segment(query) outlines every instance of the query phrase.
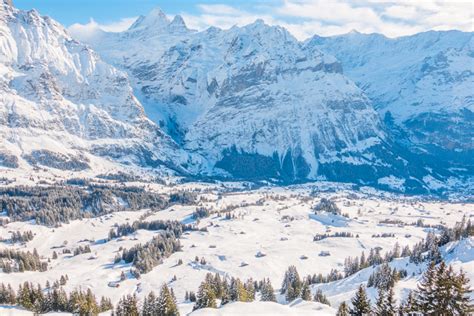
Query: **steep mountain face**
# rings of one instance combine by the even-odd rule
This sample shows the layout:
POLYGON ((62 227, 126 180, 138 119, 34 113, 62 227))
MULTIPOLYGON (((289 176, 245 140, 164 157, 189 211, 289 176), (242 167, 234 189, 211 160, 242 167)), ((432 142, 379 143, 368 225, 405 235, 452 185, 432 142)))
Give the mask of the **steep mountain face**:
POLYGON ((178 168, 185 158, 172 140, 147 118, 141 105, 134 96, 126 74, 105 63, 91 49, 71 38, 62 26, 48 17, 42 17, 34 10, 26 12, 15 9, 6 0, 0 1, 0 128, 0 166, 13 168, 23 166, 36 165, 65 170, 84 170, 106 162, 105 157, 121 162, 147 166, 157 166, 163 164, 178 168))
MULTIPOLYGON (((119 33, 105 32, 98 28, 87 33, 76 34, 76 38, 91 45, 94 49, 100 53, 102 58, 127 72, 133 84, 134 92, 144 106, 148 117, 165 128, 167 132, 180 142, 183 135, 182 131, 177 128, 183 125, 202 111, 194 107, 190 109, 193 105, 186 104, 186 99, 182 94, 198 93, 198 91, 188 91, 192 82, 186 82, 190 74, 183 79, 184 74, 177 73, 179 66, 187 62, 185 55, 190 36, 196 32, 188 29, 181 17, 177 16, 171 22, 160 9, 155 9, 146 16, 140 16, 127 31, 119 33), (180 105, 187 105, 185 109, 179 109, 180 105)), ((204 64, 200 73, 202 75, 206 69, 204 64)), ((74 37, 74 28, 70 29, 74 37)))
MULTIPOLYGON (((105 59, 128 72, 138 96, 146 106, 147 113, 165 126, 169 134, 189 151, 204 156, 206 161, 197 167, 198 173, 230 175, 235 178, 275 178, 291 181, 321 179, 376 184, 396 174, 410 180, 417 168, 406 168, 407 161, 394 151, 383 129, 383 124, 364 93, 352 82, 342 74, 342 67, 335 58, 316 49, 303 49, 302 44, 281 27, 271 27, 259 21, 244 27, 234 27, 228 30, 212 28, 202 32, 189 31, 179 16, 170 21, 161 11, 155 10, 147 16, 139 18, 127 31, 120 33, 106 33, 99 30, 84 40, 91 44, 105 59)), ((420 183, 406 183, 407 187, 420 185, 420 183)))
POLYGON ((439 163, 450 167, 453 172, 474 175, 474 34, 456 31, 440 32, 430 32, 394 39, 390 39, 378 34, 362 34, 355 32, 340 36, 328 37, 320 37, 316 36, 307 42, 305 47, 310 50, 317 48, 335 55, 341 62, 347 76, 353 80, 363 89, 398 140, 421 153, 427 153, 439 163))

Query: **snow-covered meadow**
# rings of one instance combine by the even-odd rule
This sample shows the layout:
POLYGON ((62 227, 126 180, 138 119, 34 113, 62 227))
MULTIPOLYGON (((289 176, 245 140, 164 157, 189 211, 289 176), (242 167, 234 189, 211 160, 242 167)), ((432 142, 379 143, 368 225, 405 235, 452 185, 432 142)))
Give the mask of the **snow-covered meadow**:
MULTIPOLYGON (((284 297, 278 294, 286 269, 291 265, 295 265, 301 277, 321 273, 326 276, 333 268, 343 272, 344 258, 359 256, 363 250, 366 256, 371 248, 381 247, 382 255, 393 248, 397 241, 401 247, 412 246, 424 238, 429 230, 426 226, 441 224, 451 227, 464 216, 474 218, 474 204, 423 199, 376 192, 366 193, 359 191, 341 190, 336 193, 320 191, 322 185, 300 185, 288 187, 263 187, 253 190, 243 189, 239 183, 233 185, 239 190, 231 190, 232 185, 192 183, 172 186, 148 185, 149 189, 165 192, 178 189, 193 189, 199 192, 197 205, 174 205, 162 211, 152 212, 148 210, 117 212, 95 218, 76 220, 58 227, 48 227, 28 222, 13 222, 0 227, 0 235, 6 240, 13 231, 32 231, 36 237, 24 244, 1 242, 0 249, 37 250, 39 255, 50 262, 46 272, 0 273, 1 282, 12 284, 14 288, 26 281, 44 284, 48 281, 52 283, 67 273, 69 280, 64 288, 69 292, 75 288, 90 289, 98 296, 110 297, 115 304, 123 295, 134 293, 141 299, 152 290, 158 292, 162 284, 167 283, 175 292, 181 314, 185 315, 192 312, 193 303, 184 302, 185 291, 196 291, 208 271, 226 277, 238 277, 243 280, 269 278, 277 293, 278 303, 259 302, 230 304, 221 309, 213 311, 204 310, 196 311, 197 315, 229 315, 255 313, 265 315, 308 315, 316 311, 320 314, 334 314, 339 304, 350 300, 359 284, 366 283, 374 268, 366 268, 347 278, 325 284, 312 285, 312 293, 319 287, 330 301, 333 308, 314 302, 296 302, 284 305, 284 297), (132 264, 114 263, 114 258, 120 248, 129 248, 136 244, 145 244, 159 231, 139 230, 134 234, 108 241, 108 232, 117 224, 131 223, 140 218, 147 220, 176 220, 208 230, 185 232, 180 239, 183 251, 174 253, 151 271, 136 279, 129 272, 132 264), (338 216, 323 212, 316 215, 313 208, 323 198, 332 199, 345 216, 338 216), (60 253, 63 248, 72 249, 89 244, 92 252, 76 255, 60 253), (353 237, 330 237, 313 242, 314 234, 334 233, 351 233, 353 237), (196 220, 191 216, 198 206, 211 210, 211 216, 196 220), (205 259, 205 265, 195 261, 196 257, 205 259), (58 254, 58 259, 51 259, 54 249, 58 254), (123 271, 128 279, 119 281, 123 271), (424 225, 413 225, 422 218, 424 225), (384 233, 391 237, 375 237, 384 233), (388 219, 397 223, 382 223, 388 219), (226 218, 226 214, 233 214, 231 219, 226 218), (118 287, 109 286, 118 283, 118 287)), ((473 237, 445 245, 442 251, 444 259, 457 270, 461 268, 474 280, 474 241, 473 237)), ((395 287, 397 300, 403 299, 409 289, 413 289, 425 268, 425 264, 417 265, 409 262, 407 258, 393 260, 390 265, 408 270, 408 276, 399 281, 395 287)), ((375 300, 376 290, 368 288, 369 297, 375 300)), ((10 309, 1 309, 0 314, 12 314, 10 309)))

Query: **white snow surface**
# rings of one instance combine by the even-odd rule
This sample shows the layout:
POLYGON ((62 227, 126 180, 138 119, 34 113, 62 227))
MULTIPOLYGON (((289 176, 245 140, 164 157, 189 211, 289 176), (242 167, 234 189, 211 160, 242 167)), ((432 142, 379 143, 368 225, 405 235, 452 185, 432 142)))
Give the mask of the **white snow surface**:
MULTIPOLYGON (((323 184, 282 187, 265 187, 255 190, 233 191, 244 188, 243 184, 201 184, 193 183, 169 186, 133 183, 164 193, 182 189, 190 189, 199 192, 202 206, 215 210, 223 210, 232 205, 238 206, 233 212, 235 219, 225 220, 225 212, 214 214, 195 223, 190 216, 197 206, 175 205, 165 210, 149 214, 146 220, 165 219, 177 220, 207 228, 209 232, 191 232, 181 237, 183 251, 175 253, 137 280, 128 273, 130 265, 112 263, 119 247, 129 248, 136 244, 146 242, 160 232, 141 230, 132 235, 103 243, 114 224, 132 223, 148 211, 118 212, 96 218, 73 221, 55 228, 36 225, 30 222, 13 222, 0 227, 0 236, 9 237, 11 231, 32 231, 35 235, 33 240, 23 245, 0 242, 0 248, 36 251, 45 259, 51 258, 54 246, 61 246, 67 241, 66 247, 72 249, 80 245, 90 244, 93 253, 74 256, 59 253, 59 258, 50 262, 47 272, 0 273, 0 280, 15 287, 26 281, 43 283, 52 282, 67 273, 70 279, 65 287, 67 291, 77 288, 91 288, 97 296, 108 296, 115 304, 124 294, 135 293, 141 301, 150 290, 157 292, 163 283, 167 283, 176 294, 181 314, 191 313, 193 304, 184 301, 185 291, 196 291, 207 272, 218 273, 223 277, 251 278, 258 280, 269 277, 275 289, 279 303, 235 303, 218 310, 194 312, 198 315, 208 312, 212 315, 253 315, 251 311, 261 311, 263 316, 267 310, 275 315, 322 313, 334 315, 338 305, 343 301, 349 302, 359 284, 365 284, 373 268, 367 268, 345 279, 312 287, 313 295, 319 287, 331 302, 332 308, 309 302, 295 302, 286 306, 279 291, 285 270, 291 265, 295 265, 301 277, 316 273, 328 274, 334 267, 342 272, 345 257, 359 256, 363 250, 367 256, 370 248, 382 247, 382 255, 398 242, 401 247, 412 246, 425 237, 428 229, 411 225, 419 219, 432 226, 441 223, 451 227, 464 215, 474 217, 474 204, 470 203, 428 200, 383 193, 362 193, 342 189, 337 193, 312 193, 315 188, 324 189, 323 184), (337 223, 343 219, 328 214, 320 218, 313 215, 312 208, 323 197, 333 199, 345 215, 344 226, 337 223), (345 238, 330 237, 315 243, 314 234, 349 232, 355 237, 345 238), (107 283, 119 281, 122 270, 129 276, 118 288, 110 288, 107 283), (384 219, 401 220, 405 226, 379 223, 384 219), (393 233, 396 237, 374 238, 373 234, 393 233), (205 258, 207 263, 202 265, 194 261, 196 256, 205 258), (322 251, 329 252, 330 256, 319 256, 322 251), (265 257, 256 257, 258 252, 266 253, 265 257), (183 265, 176 265, 181 258, 183 265), (243 261, 247 266, 241 267, 243 261)), ((470 238, 446 245, 442 251, 444 259, 457 270, 462 268, 470 279, 474 281, 474 240, 470 238)), ((405 258, 394 260, 391 265, 408 270, 408 276, 398 282, 395 289, 398 302, 405 297, 409 289, 414 289, 426 265, 414 265, 405 258)), ((370 299, 375 299, 376 291, 369 288, 370 299)))

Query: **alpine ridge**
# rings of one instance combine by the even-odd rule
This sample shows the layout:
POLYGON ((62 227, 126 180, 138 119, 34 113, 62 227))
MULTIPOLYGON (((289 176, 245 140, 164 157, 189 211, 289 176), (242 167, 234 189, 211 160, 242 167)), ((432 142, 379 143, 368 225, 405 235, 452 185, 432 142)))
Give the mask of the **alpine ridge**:
POLYGON ((301 43, 282 27, 266 25, 261 19, 242 27, 235 26, 226 30, 212 27, 202 31, 190 30, 180 15, 170 18, 158 8, 139 18, 125 31, 114 33, 92 28, 85 34, 70 26, 72 36, 58 23, 33 11, 26 12, 13 8, 4 0, 0 27, 3 34, 0 45, 2 59, 0 64, 2 97, 1 120, 3 141, 0 163, 8 167, 39 166, 72 171, 95 170, 107 164, 172 171, 176 175, 215 177, 228 179, 271 180, 287 183, 321 180, 348 182, 407 192, 439 192, 461 186, 468 189, 472 172, 472 91, 472 69, 463 65, 472 61, 472 34, 458 32, 448 37, 442 32, 430 32, 405 38, 391 40, 379 35, 364 35, 356 32, 333 38, 316 37, 301 43), (399 92, 391 89, 394 81, 402 88, 399 92), (385 56, 390 68, 382 67, 385 61, 376 56, 385 56), (396 51, 403 51, 398 62, 396 51), (456 91, 454 99, 449 91, 456 91))

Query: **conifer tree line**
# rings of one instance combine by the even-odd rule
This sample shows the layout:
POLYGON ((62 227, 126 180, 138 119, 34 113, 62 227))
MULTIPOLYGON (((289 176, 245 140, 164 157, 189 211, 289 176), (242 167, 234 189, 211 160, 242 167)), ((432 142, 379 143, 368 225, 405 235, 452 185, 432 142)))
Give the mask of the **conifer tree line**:
POLYGON ((19 251, 11 249, 0 249, 0 269, 5 273, 19 272, 30 271, 38 271, 43 272, 47 270, 48 266, 47 262, 41 261, 39 255, 35 248, 33 252, 27 251, 19 251))
POLYGON ((26 221, 33 220, 38 224, 54 227, 72 220, 99 216, 116 211, 148 209, 160 210, 177 203, 191 205, 195 204, 196 196, 195 192, 173 192, 169 196, 149 191, 139 187, 120 187, 103 185, 89 184, 85 188, 73 185, 57 185, 46 187, 34 187, 20 186, 0 188, 0 210, 5 211, 11 221, 26 221), (125 202, 119 206, 116 202, 118 197, 125 202))
POLYGON ((132 263, 133 267, 140 273, 146 273, 152 270, 156 266, 162 263, 163 259, 167 258, 173 253, 179 251, 181 248, 180 241, 173 231, 168 230, 161 232, 152 238, 152 240, 144 244, 138 244, 129 249, 123 249, 121 254, 118 254, 115 258, 115 264, 122 260, 126 263, 132 263))
POLYGON ((154 231, 161 230, 165 230, 173 232, 175 236, 180 237, 183 232, 197 230, 191 225, 187 225, 175 220, 161 220, 147 221, 142 220, 138 221, 134 221, 132 224, 128 223, 117 225, 109 231, 109 240, 132 234, 141 229, 154 231))
POLYGON ((328 233, 321 234, 317 234, 313 237, 313 241, 319 241, 328 238, 333 237, 338 238, 336 237, 345 238, 353 238, 354 236, 352 233, 348 232, 336 232, 333 234, 326 234, 328 233))
POLYGON ((15 231, 11 232, 11 236, 10 239, 4 239, 1 237, 0 236, 0 241, 7 242, 9 242, 13 244, 16 243, 25 243, 29 241, 33 240, 34 236, 33 232, 31 230, 23 232, 17 231, 15 231))
POLYGON ((10 285, 0 284, 0 304, 7 305, 15 305, 20 306, 30 311, 37 313, 60 312, 67 312, 79 315, 93 315, 113 309, 110 299, 102 297, 99 302, 90 289, 84 290, 74 290, 68 294, 58 285, 64 281, 56 281, 52 287, 48 283, 44 289, 38 284, 34 285, 33 283, 27 282, 20 284, 16 292, 10 285))
POLYGON ((92 252, 90 246, 88 245, 84 245, 86 246, 79 246, 74 249, 73 254, 75 256, 80 255, 78 254, 90 253, 92 252))
POLYGON ((422 279, 416 290, 410 291, 406 299, 398 305, 395 299, 394 288, 395 282, 388 282, 378 288, 378 295, 374 306, 372 306, 370 301, 367 296, 366 290, 364 286, 360 285, 351 301, 352 306, 351 308, 344 302, 339 306, 337 316, 348 315, 365 315, 384 316, 407 315, 469 315, 474 311, 474 307, 470 301, 469 295, 472 291, 469 284, 469 280, 463 271, 456 273, 451 266, 447 266, 443 260, 437 265, 433 260, 423 275, 422 279))
MULTIPOLYGON (((440 248, 450 242, 460 240, 474 235, 474 227, 469 219, 464 216, 461 221, 456 223, 453 228, 448 228, 440 225, 441 232, 438 237, 433 231, 428 232, 427 237, 416 244, 412 248, 405 246, 402 250, 398 242, 394 244, 394 248, 386 253, 383 257, 380 252, 382 248, 371 248, 367 257, 363 251, 360 256, 346 258, 344 264, 344 276, 337 269, 326 276, 319 275, 312 278, 312 283, 325 283, 330 282, 347 277, 357 272, 370 266, 376 266, 381 264, 390 262, 394 259, 404 257, 409 257, 411 262, 418 263, 434 261, 437 263, 441 262, 441 255, 440 248)), ((403 278, 404 271, 399 271, 403 278)))
POLYGON ((193 213, 192 215, 193 219, 197 219, 206 218, 210 216, 211 212, 209 209, 202 207, 198 207, 193 213))
POLYGON ((217 300, 220 300, 220 306, 233 302, 239 301, 242 302, 250 302, 255 300, 257 293, 260 293, 260 301, 271 301, 276 302, 276 296, 272 285, 269 279, 264 279, 260 281, 255 281, 251 278, 243 281, 238 278, 232 277, 229 279, 222 277, 217 273, 214 275, 211 273, 206 274, 204 281, 200 285, 196 294, 193 292, 186 292, 185 299, 191 302, 196 302, 193 309, 195 310, 203 308, 217 308, 217 300))
POLYGON ((286 302, 290 302, 297 298, 301 298, 307 301, 315 301, 323 304, 330 305, 328 300, 321 290, 318 290, 314 296, 312 297, 310 285, 313 284, 311 276, 301 279, 299 274, 295 266, 289 266, 286 272, 285 272, 280 291, 280 293, 285 295, 286 302))
MULTIPOLYGON (((406 300, 397 305, 393 289, 396 282, 388 282, 378 288, 378 295, 374 306, 369 299, 364 286, 360 285, 351 301, 351 307, 344 301, 338 308, 337 315, 366 315, 383 316, 406 315, 467 315, 474 310, 469 299, 470 288, 468 279, 462 270, 458 273, 441 261, 437 267, 434 261, 429 266, 416 290, 410 292, 406 300)), ((60 280, 55 282, 52 287, 47 282, 45 290, 39 285, 26 282, 20 286, 16 293, 10 285, 0 284, 0 304, 19 305, 37 313, 45 313, 53 311, 60 311, 73 313, 81 315, 96 315, 101 312, 113 309, 110 299, 103 297, 98 302, 92 291, 73 290, 69 295, 60 287, 67 281, 67 277, 62 276, 60 280)), ((204 308, 217 308, 217 300, 221 301, 220 306, 237 301, 250 302, 256 300, 256 294, 260 293, 260 301, 276 301, 275 292, 269 280, 255 281, 249 279, 244 282, 237 278, 223 279, 218 273, 214 274, 207 273, 196 294, 187 291, 185 297, 186 301, 195 302, 194 310, 204 308)), ((130 316, 179 315, 176 298, 172 289, 163 283, 158 296, 153 291, 146 295, 141 305, 135 295, 127 295, 121 298, 114 311, 115 316, 130 316)), ((295 266, 290 266, 286 272, 283 280, 281 292, 289 302, 299 297, 308 301, 313 300, 320 303, 330 305, 325 295, 318 288, 313 298, 307 278, 301 280, 295 266)), ((386 269, 381 267, 382 271, 386 269)))
POLYGON ((177 221, 164 220, 146 221, 141 220, 135 222, 131 225, 127 223, 121 225, 117 225, 109 231, 109 240, 134 233, 140 229, 158 231, 162 231, 151 240, 143 245, 139 244, 129 249, 121 249, 121 253, 115 257, 114 262, 117 263, 123 260, 127 263, 132 262, 135 269, 135 274, 139 277, 140 273, 146 273, 150 271, 156 266, 162 263, 163 259, 168 257, 173 253, 182 249, 179 240, 184 231, 193 231, 197 229, 191 225, 187 225, 177 221))
POLYGON ((125 296, 120 299, 114 311, 114 316, 179 316, 179 311, 177 306, 175 294, 166 284, 163 284, 161 288, 158 296, 152 291, 144 297, 143 303, 139 303, 137 298, 134 294, 125 296))
POLYGON ((374 287, 378 289, 388 290, 390 288, 394 286, 397 281, 407 276, 407 271, 403 269, 399 270, 395 268, 392 269, 388 263, 383 263, 375 269, 375 271, 368 277, 367 287, 374 287))
POLYGON ((379 234, 374 234, 373 233, 372 238, 394 238, 395 236, 395 234, 393 233, 383 233, 379 234))

